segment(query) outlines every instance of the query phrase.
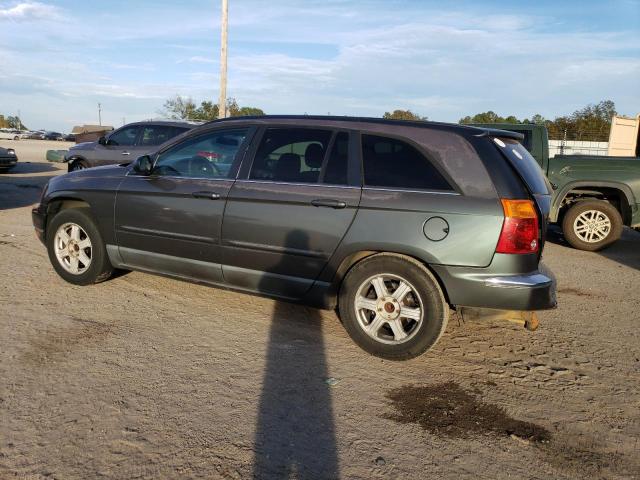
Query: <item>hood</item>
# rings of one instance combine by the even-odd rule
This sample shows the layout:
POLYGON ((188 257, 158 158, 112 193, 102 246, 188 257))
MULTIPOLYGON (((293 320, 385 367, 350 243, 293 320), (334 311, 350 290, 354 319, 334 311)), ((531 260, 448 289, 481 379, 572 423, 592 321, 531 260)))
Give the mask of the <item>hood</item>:
POLYGON ((121 164, 119 165, 110 165, 80 170, 53 177, 49 182, 49 193, 61 190, 109 190, 115 188, 124 177, 129 170, 129 164, 121 164))
POLYGON ((96 142, 82 142, 70 147, 69 151, 86 150, 91 150, 95 149, 95 148, 98 143, 96 142))

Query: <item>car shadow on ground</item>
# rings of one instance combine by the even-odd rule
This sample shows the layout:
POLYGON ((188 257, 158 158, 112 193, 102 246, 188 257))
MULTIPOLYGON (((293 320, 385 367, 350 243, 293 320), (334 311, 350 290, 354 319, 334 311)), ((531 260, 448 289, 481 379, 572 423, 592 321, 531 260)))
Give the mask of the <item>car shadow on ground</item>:
POLYGON ((36 162, 18 162, 15 167, 8 171, 0 173, 0 178, 9 177, 18 175, 23 174, 28 174, 48 172, 57 172, 66 173, 65 171, 61 170, 54 165, 50 163, 36 162))
MULTIPOLYGON (((631 268, 640 270, 640 233, 625 227, 621 238, 614 244, 598 252, 590 252, 594 255, 599 255, 631 268)), ((563 236, 560 228, 555 226, 550 226, 547 232, 547 241, 568 248, 572 248, 566 241, 563 236)))
MULTIPOLYGON (((266 364, 259 404, 255 442, 253 475, 254 479, 277 478, 339 478, 339 471, 332 403, 323 338, 320 311, 310 308, 302 308, 278 301, 274 307, 267 349, 266 364)), ((306 233, 295 231, 288 234, 288 239, 299 238, 306 233)), ((301 245, 300 241, 287 243, 301 245)))
POLYGON ((0 173, 0 210, 4 210, 28 206, 38 202, 43 188, 49 180, 58 174, 65 173, 52 165, 43 163, 19 163, 16 167, 7 172, 0 173), (51 172, 51 175, 37 175, 46 172, 51 172))

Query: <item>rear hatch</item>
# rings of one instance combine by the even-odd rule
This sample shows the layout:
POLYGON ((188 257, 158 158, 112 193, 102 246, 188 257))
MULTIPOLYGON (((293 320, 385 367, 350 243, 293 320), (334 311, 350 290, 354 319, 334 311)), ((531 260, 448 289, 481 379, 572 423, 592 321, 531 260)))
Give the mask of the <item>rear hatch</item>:
POLYGON ((518 175, 522 180, 535 202, 540 216, 540 229, 541 247, 543 247, 545 239, 551 205, 551 190, 550 185, 537 161, 531 155, 527 149, 515 138, 510 135, 501 135, 496 132, 491 132, 490 135, 494 143, 508 161, 518 175))

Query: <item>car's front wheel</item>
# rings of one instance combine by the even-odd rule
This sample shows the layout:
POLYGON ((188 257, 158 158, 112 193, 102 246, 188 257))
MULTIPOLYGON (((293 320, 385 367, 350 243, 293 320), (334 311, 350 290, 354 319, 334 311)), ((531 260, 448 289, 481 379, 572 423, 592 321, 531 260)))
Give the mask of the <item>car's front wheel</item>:
POLYGON ((57 273, 66 281, 78 285, 87 285, 100 282, 109 278, 113 272, 113 268, 109 261, 104 242, 87 208, 64 209, 54 216, 47 228, 47 247, 50 260, 57 273))
POLYGON ((78 160, 71 161, 73 162, 69 165, 68 170, 70 172, 82 170, 89 168, 88 164, 85 161, 77 159, 78 160))
POLYGON ((405 360, 421 355, 433 346, 444 332, 448 321, 449 309, 439 284, 429 270, 418 262, 410 258, 393 254, 379 254, 367 258, 355 265, 346 276, 340 290, 339 305, 340 316, 345 328, 353 340, 366 351, 376 356, 392 360, 405 360))
POLYGON ((566 212, 562 224, 563 234, 568 243, 575 248, 582 250, 595 251, 605 248, 619 239, 623 229, 623 220, 617 209, 608 202, 599 200, 584 200, 576 203, 566 212))

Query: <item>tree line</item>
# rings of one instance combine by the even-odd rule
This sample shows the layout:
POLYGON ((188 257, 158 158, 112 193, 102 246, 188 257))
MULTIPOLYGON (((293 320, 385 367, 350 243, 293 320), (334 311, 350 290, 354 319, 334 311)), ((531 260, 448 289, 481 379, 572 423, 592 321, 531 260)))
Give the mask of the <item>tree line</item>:
POLYGON ((537 114, 528 119, 519 119, 514 116, 502 117, 492 111, 477 114, 473 116, 467 116, 459 120, 460 124, 486 123, 518 123, 543 125, 547 128, 550 139, 559 140, 608 141, 612 117, 617 114, 614 101, 604 100, 596 104, 590 104, 567 115, 559 116, 552 120, 546 119, 541 115, 537 114))
MULTIPOLYGON (((547 119, 538 113, 529 118, 520 119, 513 115, 503 117, 493 111, 489 111, 463 117, 459 120, 459 124, 534 124, 543 125, 547 128, 550 139, 564 140, 608 141, 612 117, 617 114, 614 101, 609 100, 603 100, 596 104, 589 104, 571 114, 559 116, 553 119, 547 119)), ((184 97, 176 95, 165 102, 162 114, 171 118, 176 119, 207 121, 217 119, 219 113, 218 104, 211 101, 202 101, 199 106, 189 97, 184 97)), ((264 111, 258 107, 240 106, 233 97, 227 100, 227 111, 230 117, 265 115, 264 111)), ((382 117, 386 119, 422 121, 429 118, 409 110, 396 109, 384 113, 382 117)))
MULTIPOLYGON (((206 100, 201 102, 199 106, 189 97, 183 97, 179 95, 175 96, 165 101, 163 109, 160 113, 170 118, 174 119, 204 121, 209 121, 217 119, 219 115, 219 104, 206 100)), ((232 117, 245 116, 253 116, 266 115, 261 108, 244 106, 240 107, 234 98, 227 99, 227 114, 232 117)))
POLYGON ((0 128, 6 128, 20 130, 28 130, 25 126, 17 116, 9 116, 5 117, 5 116, 0 114, 0 128))

